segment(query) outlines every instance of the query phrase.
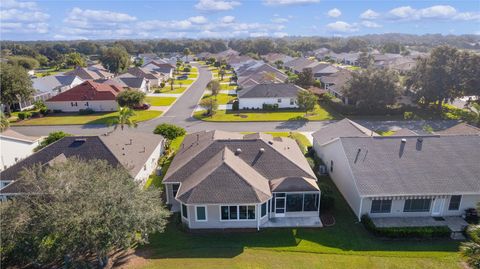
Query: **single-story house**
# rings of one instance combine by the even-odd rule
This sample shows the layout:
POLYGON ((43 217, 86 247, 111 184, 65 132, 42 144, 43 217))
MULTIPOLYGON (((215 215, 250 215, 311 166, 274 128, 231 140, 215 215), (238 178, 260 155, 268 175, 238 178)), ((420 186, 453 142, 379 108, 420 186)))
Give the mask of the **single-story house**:
POLYGON ((187 135, 174 158, 163 180, 168 204, 174 212, 180 212, 182 221, 189 229, 261 228, 266 227, 273 227, 277 224, 294 225, 295 221, 288 222, 284 219, 302 218, 311 220, 310 226, 320 227, 319 211, 320 193, 314 173, 294 140, 284 137, 274 138, 270 135, 257 133, 245 135, 218 131, 203 131, 187 135))
POLYGON ((111 73, 99 65, 91 65, 93 66, 85 67, 78 67, 71 71, 64 73, 64 75, 72 76, 76 76, 82 79, 83 80, 92 80, 105 79, 109 79, 114 77, 114 74, 111 73))
MULTIPOLYGON (((8 129, 0 133, 0 142, 1 152, 0 167, 0 171, 4 170, 9 167, 32 154, 35 147, 37 147, 41 139, 40 137, 27 136, 17 132, 11 129, 8 129)), ((3 187, 3 182, 0 186, 3 187)))
POLYGON ((444 135, 480 135, 480 128, 473 126, 463 122, 446 129, 440 131, 436 131, 435 134, 444 135))
POLYGON ((122 76, 118 76, 111 79, 105 80, 97 80, 94 82, 104 83, 112 85, 118 85, 118 86, 123 88, 124 89, 131 89, 140 91, 146 93, 149 91, 150 87, 150 83, 147 79, 139 77, 137 77, 127 73, 128 74, 123 74, 122 76))
POLYGON ((21 110, 28 109, 32 108, 35 102, 40 100, 44 101, 56 95, 61 92, 63 92, 83 82, 81 78, 71 75, 52 75, 39 78, 32 78, 32 85, 35 90, 32 100, 22 101, 13 105, 12 110, 21 110))
POLYGON ((163 63, 156 61, 152 61, 143 65, 142 68, 150 72, 155 72, 163 74, 166 78, 167 79, 171 78, 173 77, 173 73, 176 67, 172 64, 168 63, 163 63))
POLYGON ((335 73, 339 71, 339 69, 332 65, 327 63, 317 63, 312 65, 310 65, 312 66, 307 68, 311 68, 313 75, 315 79, 319 79, 324 76, 328 76, 335 73))
POLYGON ((239 105, 239 109, 262 109, 264 104, 273 105, 277 104, 279 108, 298 108, 297 96, 299 92, 305 90, 293 84, 283 83, 269 83, 267 84, 258 84, 248 87, 242 89, 237 92, 238 99, 239 105))
POLYGON ((135 181, 143 184, 155 170, 157 165, 158 160, 163 153, 165 141, 163 137, 159 135, 137 132, 129 130, 117 130, 100 136, 77 136, 65 137, 51 144, 26 158, 19 161, 15 164, 0 173, 3 182, 9 183, 0 190, 0 198, 3 200, 9 197, 25 192, 21 187, 20 175, 21 171, 36 164, 45 165, 64 161, 68 158, 75 157, 85 160, 100 159, 105 160, 111 165, 124 167, 135 181))
POLYGON ((76 86, 65 92, 59 94, 47 100, 45 103, 50 110, 60 110, 64 112, 77 112, 83 109, 91 109, 95 111, 116 111, 118 107, 116 96, 124 89, 117 85, 103 83, 99 83, 92 81, 86 81, 81 84, 76 86))
POLYGON ((147 79, 152 87, 155 86, 160 86, 161 82, 165 80, 165 74, 158 72, 150 70, 145 69, 141 67, 132 67, 127 70, 127 73, 117 76, 120 77, 128 76, 126 77, 133 76, 147 79))
POLYGON ((284 83, 288 78, 288 76, 276 68, 269 64, 262 64, 260 65, 256 65, 251 67, 247 69, 241 70, 237 73, 237 84, 242 87, 246 87, 251 86, 255 84, 272 83, 284 83))
POLYGON ((462 216, 467 208, 475 208, 480 201, 480 166, 478 162, 480 158, 480 135, 470 135, 384 136, 368 135, 371 131, 365 131, 366 127, 356 128, 347 127, 350 121, 346 119, 326 126, 313 134, 313 146, 318 156, 325 164, 322 170, 326 170, 360 221, 361 215, 368 215, 372 218, 399 217, 429 217, 462 216))
POLYGON ((320 63, 319 62, 306 58, 302 57, 298 57, 300 58, 295 58, 288 62, 284 63, 284 67, 287 69, 292 71, 297 74, 301 73, 305 68, 311 68, 316 65, 320 63))
POLYGON ((342 100, 345 104, 349 104, 348 99, 348 97, 344 96, 344 91, 343 86, 350 80, 352 76, 352 72, 348 70, 344 69, 340 69, 339 71, 329 75, 320 77, 320 81, 323 83, 324 87, 329 93, 342 100))
POLYGON ((262 56, 262 57, 265 61, 269 63, 274 64, 278 61, 285 63, 292 60, 294 58, 285 54, 279 53, 270 53, 268 54, 262 56))

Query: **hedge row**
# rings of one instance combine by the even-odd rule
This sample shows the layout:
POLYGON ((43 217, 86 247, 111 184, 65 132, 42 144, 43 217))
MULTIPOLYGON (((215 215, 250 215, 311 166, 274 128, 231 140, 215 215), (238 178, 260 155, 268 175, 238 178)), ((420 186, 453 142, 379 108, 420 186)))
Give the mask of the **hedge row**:
POLYGON ((431 238, 448 238, 451 234, 451 230, 446 226, 415 227, 396 227, 380 228, 375 226, 373 222, 368 215, 363 215, 361 219, 362 223, 364 224, 365 228, 377 236, 391 238, 420 238, 424 239, 431 238))

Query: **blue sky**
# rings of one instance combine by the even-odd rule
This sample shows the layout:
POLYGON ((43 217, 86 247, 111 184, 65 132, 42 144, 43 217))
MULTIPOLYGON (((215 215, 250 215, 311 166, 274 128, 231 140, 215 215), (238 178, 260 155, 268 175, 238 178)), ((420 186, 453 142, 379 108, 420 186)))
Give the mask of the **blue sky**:
POLYGON ((212 37, 225 38, 269 36, 273 37, 292 36, 347 36, 377 33, 400 33, 423 34, 429 33, 452 34, 480 34, 480 1, 383 1, 274 0, 182 0, 178 1, 88 0, 79 1, 71 0, 42 0, 38 1, 0 0, 0 40, 45 40, 90 39, 159 38, 207 38, 212 37))

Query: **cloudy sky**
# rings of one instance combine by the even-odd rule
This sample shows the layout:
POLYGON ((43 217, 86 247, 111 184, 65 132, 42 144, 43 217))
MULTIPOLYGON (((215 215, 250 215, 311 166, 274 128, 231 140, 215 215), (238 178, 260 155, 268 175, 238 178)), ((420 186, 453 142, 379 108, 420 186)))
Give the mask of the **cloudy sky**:
POLYGON ((147 1, 135 0, 67 0, 42 0, 36 1, 0 0, 0 40, 44 40, 89 39, 158 38, 258 37, 263 36, 281 37, 294 35, 311 36, 346 36, 376 33, 404 33, 421 34, 430 33, 453 34, 480 34, 480 0, 458 1, 393 1, 379 0, 375 1, 291 0, 154 0, 147 1))

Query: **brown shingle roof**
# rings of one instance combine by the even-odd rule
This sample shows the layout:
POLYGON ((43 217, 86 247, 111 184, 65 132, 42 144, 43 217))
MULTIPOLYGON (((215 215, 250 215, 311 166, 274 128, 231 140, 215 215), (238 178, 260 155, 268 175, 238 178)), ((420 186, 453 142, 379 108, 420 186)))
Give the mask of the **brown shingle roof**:
POLYGON ((117 95, 122 89, 118 85, 114 85, 103 83, 99 83, 91 81, 86 81, 78 85, 47 100, 48 101, 86 101, 90 100, 92 101, 111 100, 115 100, 117 95))

